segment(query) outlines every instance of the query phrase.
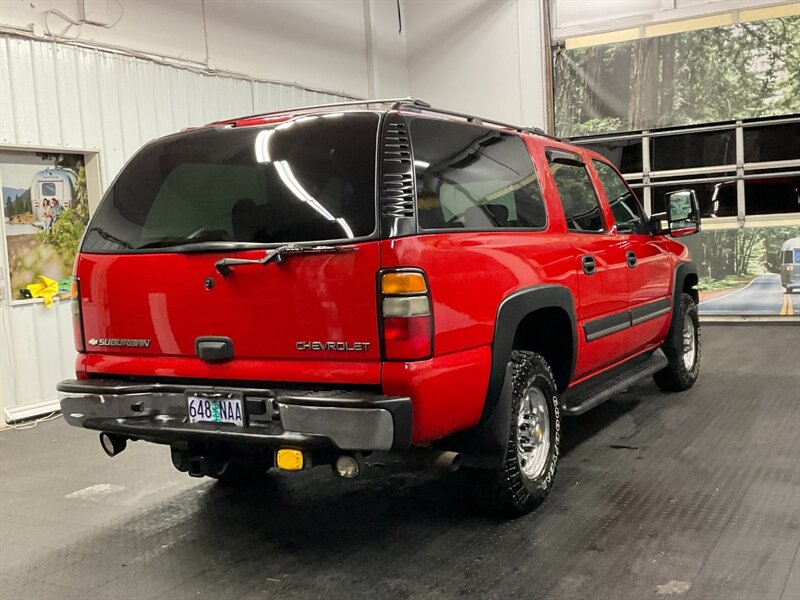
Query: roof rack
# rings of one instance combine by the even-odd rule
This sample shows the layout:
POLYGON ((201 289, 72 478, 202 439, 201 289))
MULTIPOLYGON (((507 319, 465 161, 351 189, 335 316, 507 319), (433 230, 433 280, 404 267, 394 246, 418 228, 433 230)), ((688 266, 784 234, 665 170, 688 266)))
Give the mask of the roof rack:
POLYGON ((410 108, 419 110, 423 112, 447 115, 463 118, 471 123, 482 124, 489 124, 506 128, 522 133, 533 134, 555 140, 559 141, 563 141, 561 138, 548 134, 540 128, 534 127, 528 127, 515 125, 492 119, 488 119, 465 113, 432 107, 429 103, 420 100, 415 98, 407 98, 395 101, 390 108, 394 110, 404 108, 410 108))
POLYGON ((561 138, 548 134, 540 128, 519 126, 492 119, 488 119, 464 113, 433 107, 430 103, 414 97, 366 100, 356 100, 297 107, 220 121, 212 124, 221 124, 248 120, 325 108, 348 107, 378 105, 390 105, 390 110, 411 109, 422 112, 438 114, 463 118, 471 123, 480 124, 489 124, 513 130, 521 133, 532 134, 563 142, 561 138))
POLYGON ((233 123, 234 122, 293 113, 325 108, 348 107, 378 105, 382 104, 394 106, 399 104, 406 105, 412 105, 420 107, 429 107, 429 104, 421 100, 410 97, 399 98, 368 100, 355 100, 296 107, 261 113, 219 121, 211 124, 233 123))

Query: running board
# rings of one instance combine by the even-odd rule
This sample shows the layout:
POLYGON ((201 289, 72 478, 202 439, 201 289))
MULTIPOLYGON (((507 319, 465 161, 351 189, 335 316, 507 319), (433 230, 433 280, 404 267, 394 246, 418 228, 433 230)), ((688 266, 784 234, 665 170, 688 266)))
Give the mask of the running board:
POLYGON ((668 365, 668 360, 662 350, 658 349, 651 353, 637 357, 610 371, 602 374, 565 391, 561 399, 562 411, 568 415, 580 415, 626 390, 639 381, 648 377, 659 371, 668 365))

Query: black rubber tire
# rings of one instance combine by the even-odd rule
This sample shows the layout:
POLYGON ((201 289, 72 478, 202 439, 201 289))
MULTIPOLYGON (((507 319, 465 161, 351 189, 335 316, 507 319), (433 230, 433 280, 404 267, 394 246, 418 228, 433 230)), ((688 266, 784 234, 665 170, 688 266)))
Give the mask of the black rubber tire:
POLYGON ((256 485, 265 481, 267 472, 270 467, 261 466, 251 463, 241 463, 231 461, 222 473, 216 475, 212 475, 220 484, 234 486, 256 485))
POLYGON ((674 322, 669 335, 661 347, 669 361, 668 366, 654 374, 653 379, 661 390, 671 392, 685 391, 693 386, 699 375, 701 352, 701 336, 697 306, 689 294, 683 293, 673 316, 674 322), (683 358, 684 349, 683 332, 686 319, 691 319, 695 328, 695 343, 696 351, 693 365, 690 369, 685 366, 683 358))
POLYGON ((556 470, 560 448, 561 419, 557 388, 551 368, 541 355, 526 351, 513 351, 510 360, 512 368, 512 399, 511 416, 507 450, 502 468, 495 470, 475 470, 471 472, 470 483, 472 500, 481 508, 511 516, 519 516, 530 512, 543 502, 551 489, 556 470), (517 416, 522 400, 530 386, 538 386, 548 400, 550 448, 542 474, 533 480, 526 477, 521 470, 517 450, 517 416))

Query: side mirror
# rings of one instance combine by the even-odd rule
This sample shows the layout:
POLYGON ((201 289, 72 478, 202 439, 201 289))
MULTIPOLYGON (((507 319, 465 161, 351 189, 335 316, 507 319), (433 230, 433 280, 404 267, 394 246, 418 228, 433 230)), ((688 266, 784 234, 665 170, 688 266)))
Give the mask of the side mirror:
POLYGON ((700 213, 697 198, 694 190, 681 190, 672 192, 667 194, 665 200, 669 233, 672 237, 680 237, 697 233, 700 229, 700 213))

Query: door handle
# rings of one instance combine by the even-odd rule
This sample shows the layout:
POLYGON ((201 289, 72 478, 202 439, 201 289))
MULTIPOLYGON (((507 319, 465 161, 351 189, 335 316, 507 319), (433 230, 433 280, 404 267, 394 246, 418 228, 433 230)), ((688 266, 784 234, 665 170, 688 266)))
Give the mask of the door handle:
POLYGON ((596 271, 596 263, 594 257, 590 255, 584 255, 581 260, 584 273, 588 275, 593 275, 596 271))
POLYGON ((638 265, 638 260, 636 254, 632 251, 627 251, 626 254, 626 258, 627 264, 629 268, 634 268, 638 265))

